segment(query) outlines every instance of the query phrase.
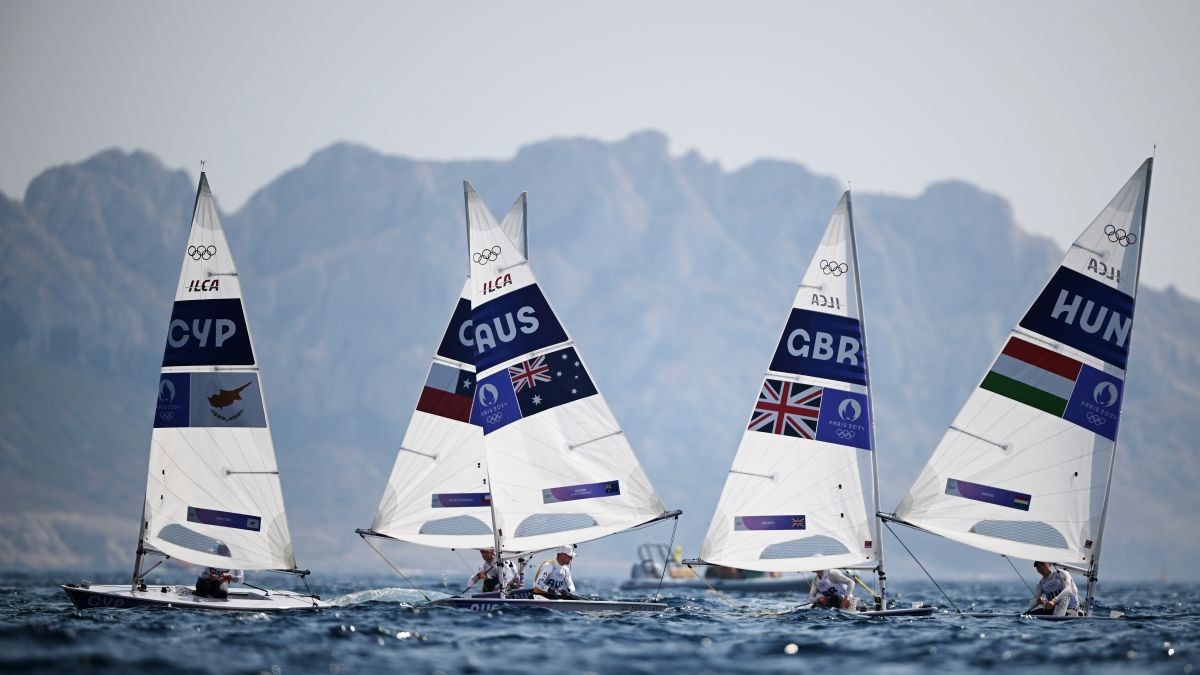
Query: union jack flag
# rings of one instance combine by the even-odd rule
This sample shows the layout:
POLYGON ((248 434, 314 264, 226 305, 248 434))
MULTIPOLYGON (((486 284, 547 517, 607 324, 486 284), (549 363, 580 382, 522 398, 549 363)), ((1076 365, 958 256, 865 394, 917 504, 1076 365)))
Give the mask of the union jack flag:
POLYGON ((761 432, 779 434, 808 439, 815 439, 823 389, 824 388, 771 379, 764 380, 748 429, 761 432))
POLYGON ((537 382, 551 382, 550 368, 545 362, 546 357, 543 355, 532 361, 526 361, 508 368, 508 372, 514 387, 514 392, 519 392, 527 386, 531 388, 536 387, 537 382))

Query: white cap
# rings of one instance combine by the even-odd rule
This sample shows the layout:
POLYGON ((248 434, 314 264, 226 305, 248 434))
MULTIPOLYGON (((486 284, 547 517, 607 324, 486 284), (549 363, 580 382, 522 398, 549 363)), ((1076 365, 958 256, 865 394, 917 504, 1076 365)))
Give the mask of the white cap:
POLYGON ((561 546, 557 551, 558 554, 563 554, 567 555, 572 558, 576 556, 576 552, 573 547, 569 546, 561 546))

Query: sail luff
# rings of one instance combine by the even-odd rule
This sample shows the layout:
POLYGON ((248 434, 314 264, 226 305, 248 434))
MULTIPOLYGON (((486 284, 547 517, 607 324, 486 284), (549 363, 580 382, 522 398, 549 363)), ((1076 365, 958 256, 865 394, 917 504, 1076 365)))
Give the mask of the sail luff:
MULTIPOLYGON (((884 563, 884 549, 882 529, 882 522, 879 516, 881 510, 878 463, 878 438, 875 432, 875 410, 870 374, 870 359, 867 357, 865 365, 867 384, 866 392, 869 410, 872 411, 869 422, 871 429, 870 435, 873 442, 870 459, 873 497, 873 512, 871 520, 873 527, 876 561, 876 594, 882 604, 879 609, 886 609, 886 577, 884 563)), ((856 274, 854 283, 857 298, 863 353, 870 354, 865 306, 863 301, 861 276, 856 274)), ((850 191, 846 190, 849 246, 855 271, 860 269, 856 235, 850 191)))
MULTIPOLYGON (((1099 565, 1102 548, 1116 457, 1118 441, 1114 438, 1111 458, 1109 462, 1108 474, 1103 497, 1100 517, 1092 559, 1088 575, 1088 584, 1084 607, 1086 612, 1090 615, 1099 571, 1099 565)), ((1136 300, 1136 290, 1140 287, 1141 253, 1144 248, 1150 189, 1153 169, 1153 157, 1146 159, 1147 165, 1139 230, 1138 253, 1138 266, 1133 287, 1136 300)), ((1128 382, 1128 374, 1126 371, 1124 379, 1125 387, 1128 382)), ((1132 340, 1129 346, 1130 356, 1132 353, 1132 340)), ((1123 411, 1124 398, 1119 404, 1123 411)))

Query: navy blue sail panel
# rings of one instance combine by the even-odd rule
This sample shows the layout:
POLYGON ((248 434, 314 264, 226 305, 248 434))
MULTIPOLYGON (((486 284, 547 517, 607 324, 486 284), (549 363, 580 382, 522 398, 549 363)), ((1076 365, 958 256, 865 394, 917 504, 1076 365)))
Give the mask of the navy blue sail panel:
POLYGON ((1133 298, 1118 290, 1066 267, 1060 267, 1021 321, 1020 326, 1101 359, 1125 370, 1132 329, 1134 304, 1133 298))
POLYGON ((175 301, 169 327, 162 367, 183 366, 251 366, 255 363, 246 322, 240 299, 224 299, 175 301))
POLYGON ((867 384, 866 357, 862 339, 861 326, 857 319, 797 308, 793 308, 790 315, 770 366, 772 371, 803 375, 863 385, 867 384))
POLYGON ((565 342, 568 338, 537 285, 532 284, 483 304, 472 311, 472 320, 474 331, 474 362, 478 373, 491 367, 542 348, 565 342))
POLYGON ((474 357, 474 343, 471 304, 467 298, 460 298, 457 304, 437 351, 437 355, 463 363, 472 364, 474 357))

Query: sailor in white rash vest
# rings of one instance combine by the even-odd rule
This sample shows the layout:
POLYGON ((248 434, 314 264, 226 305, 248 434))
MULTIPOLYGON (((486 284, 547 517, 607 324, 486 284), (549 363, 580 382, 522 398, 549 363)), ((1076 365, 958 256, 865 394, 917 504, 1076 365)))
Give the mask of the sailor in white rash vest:
POLYGON ((1041 577, 1034 591, 1034 596, 1025 614, 1032 615, 1052 615, 1057 616, 1080 615, 1078 590, 1070 574, 1065 570, 1056 568, 1045 562, 1038 561, 1033 564, 1041 577))
POLYGON ((484 581, 482 589, 485 593, 500 590, 500 576, 503 575, 503 582, 506 590, 511 590, 520 586, 520 579, 516 568, 510 559, 503 562, 503 573, 497 570, 493 548, 480 549, 480 554, 483 561, 469 581, 471 587, 480 580, 484 581))
POLYGON ((574 594, 575 588, 569 566, 576 554, 572 546, 562 546, 557 551, 555 559, 546 561, 539 567, 532 592, 536 595, 554 599, 580 599, 574 594))
POLYGON ((816 606, 834 608, 839 608, 849 611, 855 611, 857 604, 852 592, 854 587, 852 579, 836 569, 816 570, 809 592, 810 601, 816 606))

